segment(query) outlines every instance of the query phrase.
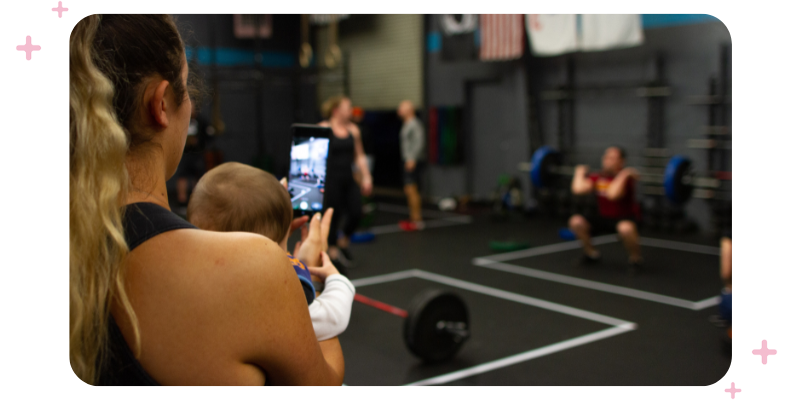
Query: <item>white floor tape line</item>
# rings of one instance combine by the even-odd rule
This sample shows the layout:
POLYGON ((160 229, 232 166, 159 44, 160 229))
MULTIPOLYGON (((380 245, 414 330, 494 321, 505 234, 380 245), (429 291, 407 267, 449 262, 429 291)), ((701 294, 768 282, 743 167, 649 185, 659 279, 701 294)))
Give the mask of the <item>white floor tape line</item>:
MULTIPOLYGON (((697 302, 649 292, 553 273, 532 268, 503 263, 503 261, 508 261, 575 249, 579 249, 582 245, 577 241, 569 241, 510 252, 474 258, 472 263, 476 266, 554 282, 606 292, 665 304, 693 310, 700 310, 717 305, 720 301, 720 297, 716 296, 697 302)), ((710 255, 719 255, 719 248, 709 246, 643 237, 639 239, 641 245, 645 246, 684 251, 710 255)), ((612 234, 593 238, 592 242, 596 245, 618 242, 617 236, 612 234)))
POLYGON ((613 326, 630 324, 631 322, 576 308, 494 288, 433 273, 416 269, 412 269, 371 277, 358 279, 351 281, 356 288, 411 278, 418 278, 478 293, 544 309, 613 326))
MULTIPOLYGON (((581 248, 581 244, 578 240, 570 241, 546 245, 510 252, 485 256, 475 258, 484 264, 491 261, 498 262, 502 262, 554 253, 581 248)), ((719 247, 700 245, 689 243, 644 237, 640 237, 640 244, 644 246, 683 251, 709 255, 719 255, 719 247)), ((617 242, 619 241, 618 236, 614 234, 598 236, 592 239, 593 245, 599 245, 617 242)))
POLYGON ((351 281, 355 288, 361 287, 383 283, 395 281, 409 278, 413 277, 415 273, 414 270, 405 270, 401 271, 387 274, 364 278, 356 279, 351 281))
MULTIPOLYGON (((377 203, 377 209, 381 211, 385 212, 408 215, 409 213, 409 208, 405 206, 398 205, 386 203, 377 203)), ((463 216, 460 214, 443 211, 426 209, 425 209, 423 208, 421 211, 423 216, 431 218, 443 218, 463 216)))
MULTIPOLYGON (((500 262, 554 253, 575 249, 579 249, 582 244, 578 241, 570 241, 515 251, 475 258, 482 260, 487 260, 482 262, 500 262)), ((598 245, 617 242, 619 237, 612 235, 599 236, 592 239, 593 245, 598 245)))
POLYGON ((655 247, 703 254, 719 256, 720 252, 720 248, 718 247, 702 245, 652 238, 640 237, 640 244, 643 246, 655 247))
POLYGON ((587 344, 631 331, 636 329, 635 324, 624 324, 589 334, 514 355, 439 376, 422 380, 408 384, 410 386, 433 385, 442 384, 506 367, 587 344))
POLYGON ((417 269, 412 269, 387 274, 353 280, 354 287, 361 287, 413 278, 418 278, 470 291, 564 314, 613 326, 610 328, 525 352, 436 377, 414 382, 409 385, 428 385, 441 384, 505 367, 590 343, 637 329, 635 323, 568 306, 510 292, 446 276, 417 269))
POLYGON ((532 268, 502 263, 485 263, 480 259, 475 259, 474 264, 481 267, 544 280, 620 295, 664 304, 693 310, 697 310, 708 307, 703 305, 709 302, 713 302, 718 296, 713 298, 696 302, 620 286, 603 283, 544 271, 532 268))
POLYGON ((721 296, 716 296, 703 300, 699 301, 695 303, 694 304, 694 309, 699 311, 708 308, 719 305, 721 301, 721 296))
POLYGON ((414 277, 420 278, 471 291, 495 297, 552 311, 613 326, 629 324, 631 322, 596 313, 548 301, 514 293, 441 275, 419 270, 415 270, 414 277))

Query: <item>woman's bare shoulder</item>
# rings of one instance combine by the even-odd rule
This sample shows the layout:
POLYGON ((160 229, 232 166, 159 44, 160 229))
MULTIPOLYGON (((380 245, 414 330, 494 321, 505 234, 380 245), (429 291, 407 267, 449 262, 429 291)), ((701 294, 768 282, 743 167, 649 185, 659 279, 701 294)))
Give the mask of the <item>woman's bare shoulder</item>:
POLYGON ((218 232, 198 230, 188 232, 191 235, 184 244, 189 248, 195 248, 199 257, 206 260, 213 268, 222 267, 232 271, 258 273, 262 270, 274 267, 284 267, 290 264, 285 251, 281 249, 279 245, 265 236, 246 232, 218 232))
POLYGON ((187 295, 196 292, 204 296, 219 291, 224 297, 224 290, 236 287, 247 287, 257 281, 265 281, 260 285, 269 285, 271 281, 268 277, 285 269, 291 270, 291 264, 285 253, 275 242, 261 235, 243 232, 217 232, 189 229, 163 233, 145 242, 129 256, 135 283, 140 274, 149 278, 143 281, 150 285, 155 281, 165 282, 180 286, 180 288, 162 287, 168 291, 178 289, 187 295))
MULTIPOLYGON (((225 233, 187 229, 167 232, 148 240, 130 254, 128 272, 130 293, 142 332, 142 362, 146 369, 171 382, 191 382, 198 377, 211 382, 258 384, 260 374, 252 366, 248 368, 246 359, 260 354, 265 340, 270 340, 273 332, 266 327, 281 317, 276 313, 285 303, 287 281, 297 278, 285 253, 275 242, 263 236, 243 232, 225 233), (239 371, 235 376, 220 378, 221 371, 239 371), (199 364, 203 367, 187 368, 199 364)), ((296 296, 302 298, 302 290, 298 287, 296 296)))
POLYGON ((348 126, 348 130, 356 137, 359 138, 361 133, 359 127, 354 123, 350 123, 348 126))

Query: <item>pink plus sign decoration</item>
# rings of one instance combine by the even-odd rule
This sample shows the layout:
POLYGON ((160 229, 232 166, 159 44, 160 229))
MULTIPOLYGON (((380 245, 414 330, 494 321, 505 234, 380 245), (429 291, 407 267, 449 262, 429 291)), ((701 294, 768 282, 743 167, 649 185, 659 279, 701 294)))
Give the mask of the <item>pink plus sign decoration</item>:
POLYGON ((731 399, 735 399, 735 394, 742 391, 743 390, 735 388, 735 383, 732 382, 731 387, 730 389, 725 389, 725 392, 729 392, 731 395, 731 399))
POLYGON ((37 45, 32 45, 31 42, 31 38, 30 36, 26 36, 26 44, 24 45, 19 45, 15 48, 19 51, 25 51, 26 53, 26 58, 27 60, 31 60, 31 55, 32 51, 37 51, 41 50, 41 46, 37 45))
POLYGON ((63 17, 62 16, 62 12, 70 10, 67 8, 63 8, 62 6, 62 2, 60 1, 58 2, 58 6, 59 7, 50 9, 53 11, 57 11, 58 13, 59 18, 63 17))
POLYGON ((762 340, 762 345, 761 349, 754 349, 752 352, 753 355, 760 355, 762 359, 762 364, 767 364, 767 357, 770 355, 775 355, 777 354, 777 350, 773 349, 768 349, 766 340, 762 340))

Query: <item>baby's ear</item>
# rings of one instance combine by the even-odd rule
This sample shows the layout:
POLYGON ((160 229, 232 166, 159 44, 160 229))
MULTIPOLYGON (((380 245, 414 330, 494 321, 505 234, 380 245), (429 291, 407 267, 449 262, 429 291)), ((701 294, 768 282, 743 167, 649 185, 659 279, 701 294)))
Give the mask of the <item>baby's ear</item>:
POLYGON ((286 178, 286 177, 282 178, 281 178, 279 182, 280 182, 282 186, 286 189, 288 189, 288 182, 286 178))

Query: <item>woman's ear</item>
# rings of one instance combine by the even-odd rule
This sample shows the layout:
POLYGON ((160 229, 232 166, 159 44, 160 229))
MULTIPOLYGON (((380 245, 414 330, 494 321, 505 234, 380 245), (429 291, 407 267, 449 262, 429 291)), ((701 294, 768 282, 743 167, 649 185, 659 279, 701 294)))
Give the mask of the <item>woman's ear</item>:
POLYGON ((150 116, 156 124, 164 128, 168 126, 169 122, 167 113, 166 90, 169 84, 167 80, 162 80, 156 85, 153 93, 149 100, 148 108, 150 116))

